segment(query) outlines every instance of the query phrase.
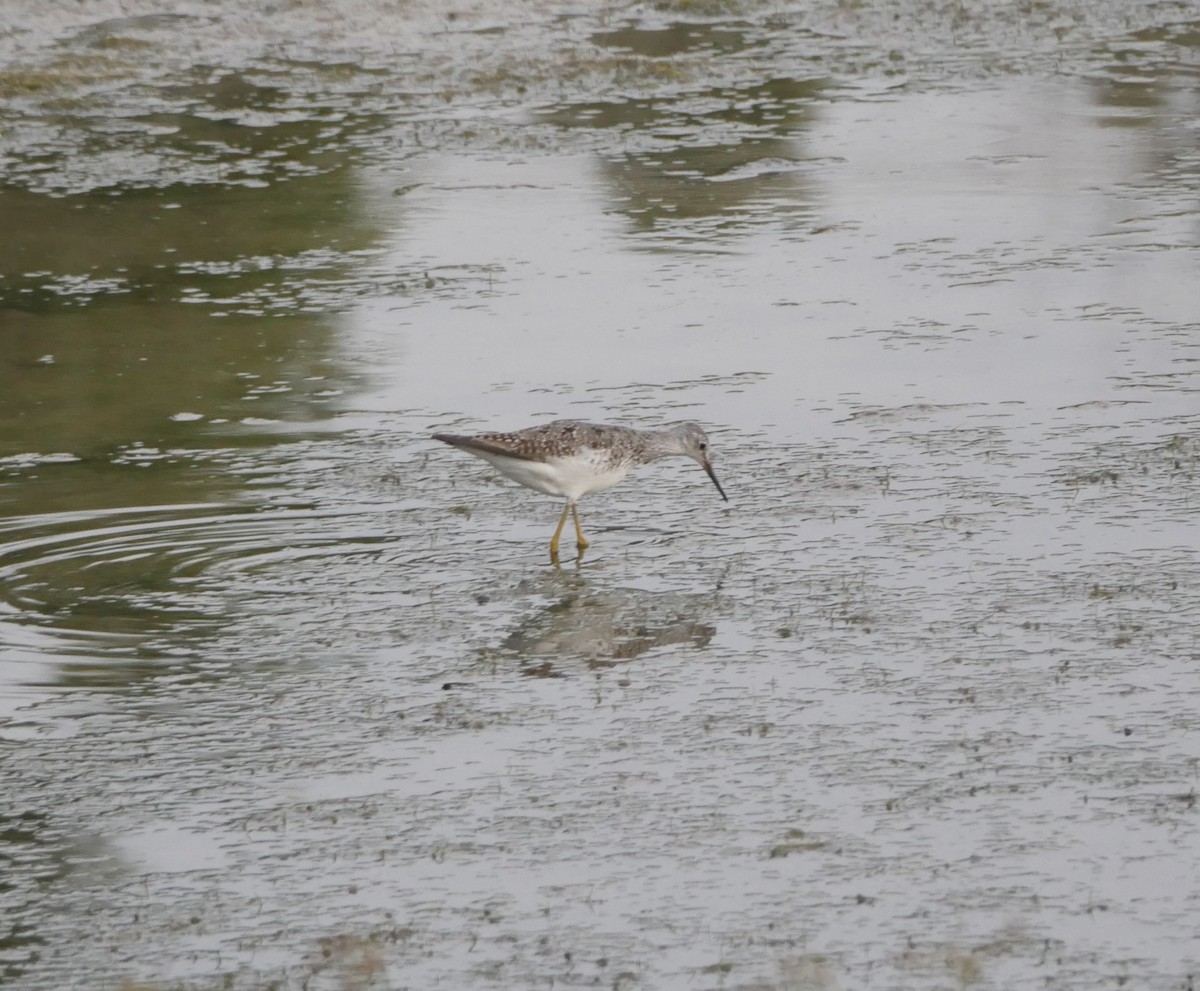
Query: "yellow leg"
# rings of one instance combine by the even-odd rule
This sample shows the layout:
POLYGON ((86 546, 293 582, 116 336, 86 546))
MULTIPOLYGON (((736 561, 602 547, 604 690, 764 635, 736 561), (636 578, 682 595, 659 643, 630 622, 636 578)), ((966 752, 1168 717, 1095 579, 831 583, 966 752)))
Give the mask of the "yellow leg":
POLYGON ((590 546, 590 542, 587 540, 582 531, 576 507, 573 503, 570 507, 572 514, 577 536, 577 547, 582 551, 590 546))
POLYGON ((574 508, 569 504, 565 506, 550 544, 550 554, 552 562, 557 562, 559 557, 558 550, 559 542, 567 517, 569 510, 574 508))

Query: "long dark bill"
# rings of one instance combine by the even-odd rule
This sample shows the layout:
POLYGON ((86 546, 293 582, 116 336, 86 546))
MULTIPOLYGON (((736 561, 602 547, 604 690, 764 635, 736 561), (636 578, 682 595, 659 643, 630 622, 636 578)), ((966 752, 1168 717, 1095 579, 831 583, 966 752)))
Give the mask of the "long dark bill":
POLYGON ((717 478, 711 464, 706 461, 701 464, 702 466, 716 487, 721 496, 724 501, 729 501, 727 496, 717 478))

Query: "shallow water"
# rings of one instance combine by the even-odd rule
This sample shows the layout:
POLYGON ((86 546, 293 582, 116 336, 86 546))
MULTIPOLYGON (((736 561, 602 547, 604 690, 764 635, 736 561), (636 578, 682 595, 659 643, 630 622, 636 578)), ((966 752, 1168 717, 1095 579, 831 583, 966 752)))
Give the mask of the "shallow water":
POLYGON ((0 984, 19 988, 498 987, 728 988, 1189 987, 1199 969, 1197 848, 1200 392, 1196 4, 1046 4, 1032 8, 893 5, 427 8, 376 1, 319 10, 206 4, 10 5, 0 26, 0 510, 0 984), (728 505, 693 463, 661 462, 581 506, 589 552, 554 569, 545 551, 559 508, 428 438, 437 429, 513 428, 559 415, 651 425, 696 418, 709 428, 728 505))

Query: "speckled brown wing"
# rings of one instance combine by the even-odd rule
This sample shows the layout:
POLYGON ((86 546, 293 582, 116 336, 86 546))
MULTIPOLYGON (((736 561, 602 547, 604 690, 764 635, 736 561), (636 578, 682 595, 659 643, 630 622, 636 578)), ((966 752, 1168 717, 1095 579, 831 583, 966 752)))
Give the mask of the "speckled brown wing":
POLYGON ((573 420, 560 420, 523 430, 504 433, 494 432, 468 436, 462 435, 434 434, 434 438, 466 450, 533 461, 540 461, 573 455, 581 450, 594 449, 604 450, 613 447, 614 436, 622 438, 631 431, 573 420))
MULTIPOLYGON (((504 435, 499 435, 503 443, 513 443, 516 450, 522 451, 525 455, 541 459, 567 457, 586 451, 623 451, 631 445, 635 432, 619 426, 603 425, 577 420, 560 420, 504 435)), ((495 435, 483 435, 487 440, 495 441, 499 438, 495 435)))
POLYGON ((522 445, 514 442, 515 434, 491 434, 475 436, 434 433, 433 438, 455 447, 469 451, 474 451, 532 461, 542 460, 521 450, 522 445))

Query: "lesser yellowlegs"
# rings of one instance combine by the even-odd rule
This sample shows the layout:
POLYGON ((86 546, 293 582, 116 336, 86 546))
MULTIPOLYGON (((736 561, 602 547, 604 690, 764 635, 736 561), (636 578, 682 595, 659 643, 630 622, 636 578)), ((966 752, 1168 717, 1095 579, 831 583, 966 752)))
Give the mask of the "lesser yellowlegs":
POLYGON ((638 430, 622 426, 595 424, 572 420, 561 420, 513 432, 464 435, 437 433, 432 437, 480 457, 509 478, 540 492, 567 500, 550 544, 551 559, 557 562, 559 541, 569 512, 573 517, 580 552, 589 546, 580 525, 576 504, 584 495, 616 485, 632 468, 667 457, 686 456, 700 463, 724 500, 728 500, 711 466, 707 436, 698 424, 691 422, 660 430, 638 430))

